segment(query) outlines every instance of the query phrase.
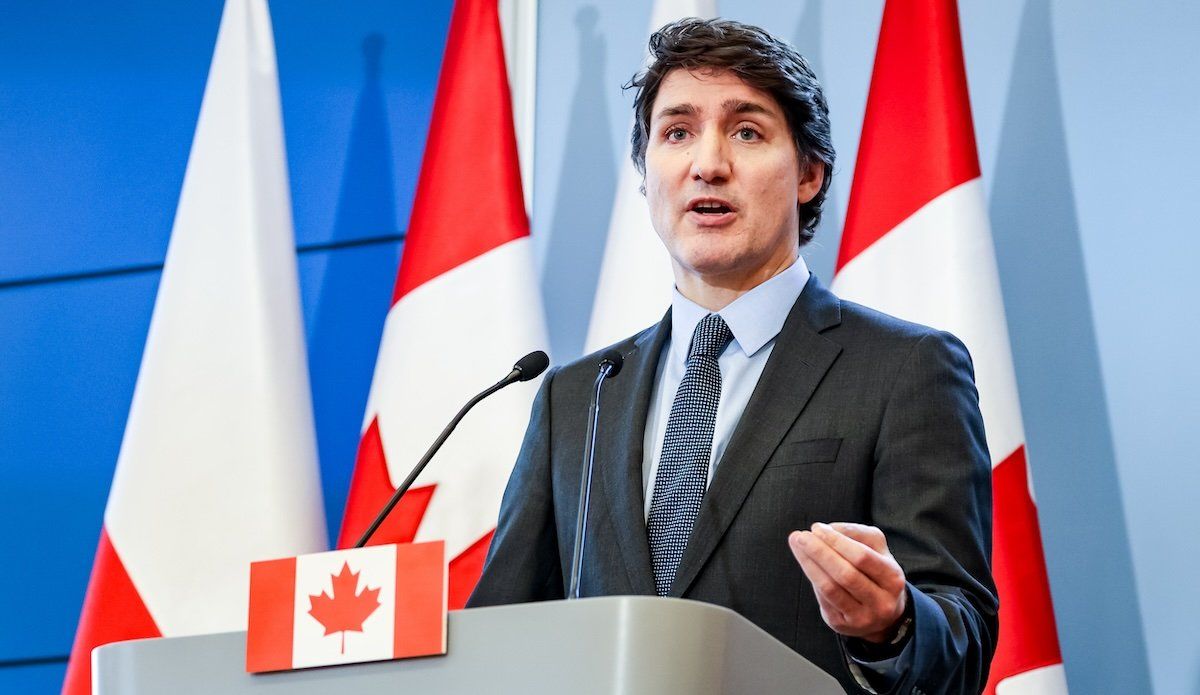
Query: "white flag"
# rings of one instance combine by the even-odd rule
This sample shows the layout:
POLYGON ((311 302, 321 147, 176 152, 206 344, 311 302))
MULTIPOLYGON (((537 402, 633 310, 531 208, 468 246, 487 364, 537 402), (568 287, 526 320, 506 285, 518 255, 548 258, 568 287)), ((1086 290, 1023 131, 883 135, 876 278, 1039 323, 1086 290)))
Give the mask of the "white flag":
POLYGON ((250 561, 323 550, 327 546, 313 424, 272 29, 265 0, 228 0, 223 14, 137 382, 104 519, 100 541, 63 692, 90 693, 90 651, 97 645, 124 639, 245 629, 250 561))

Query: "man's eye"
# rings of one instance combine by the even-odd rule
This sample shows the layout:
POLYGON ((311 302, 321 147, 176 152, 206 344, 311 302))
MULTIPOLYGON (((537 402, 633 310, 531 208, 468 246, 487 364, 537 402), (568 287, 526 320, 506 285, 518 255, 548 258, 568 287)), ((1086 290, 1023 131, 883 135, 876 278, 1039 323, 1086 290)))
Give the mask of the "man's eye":
POLYGON ((670 141, 682 141, 686 136, 686 131, 681 128, 671 128, 666 133, 666 139, 670 141))
POLYGON ((737 132, 738 139, 745 141, 750 141, 758 138, 759 136, 758 132, 751 128, 747 127, 742 127, 737 132))

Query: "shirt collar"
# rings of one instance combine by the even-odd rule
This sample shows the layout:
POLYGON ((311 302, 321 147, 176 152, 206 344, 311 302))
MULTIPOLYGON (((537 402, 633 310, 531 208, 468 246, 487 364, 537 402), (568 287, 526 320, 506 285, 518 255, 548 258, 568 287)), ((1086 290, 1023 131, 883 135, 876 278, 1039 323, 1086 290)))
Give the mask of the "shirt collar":
MULTIPOLYGON (((752 356, 778 335, 793 305, 808 281, 810 273, 803 258, 798 256, 796 261, 784 271, 755 287, 718 312, 732 331, 734 341, 748 358, 752 356)), ((680 361, 685 360, 692 335, 699 321, 711 312, 685 297, 675 288, 672 303, 672 352, 677 354, 680 361)))

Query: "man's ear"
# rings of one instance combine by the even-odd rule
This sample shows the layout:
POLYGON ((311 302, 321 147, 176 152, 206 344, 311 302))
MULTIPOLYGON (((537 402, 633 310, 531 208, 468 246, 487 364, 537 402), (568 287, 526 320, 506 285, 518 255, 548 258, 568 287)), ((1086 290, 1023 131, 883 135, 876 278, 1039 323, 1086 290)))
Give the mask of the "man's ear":
POLYGON ((826 173, 826 168, 824 163, 819 160, 801 164, 801 175, 799 183, 797 200, 799 205, 804 205, 813 199, 821 189, 826 173))

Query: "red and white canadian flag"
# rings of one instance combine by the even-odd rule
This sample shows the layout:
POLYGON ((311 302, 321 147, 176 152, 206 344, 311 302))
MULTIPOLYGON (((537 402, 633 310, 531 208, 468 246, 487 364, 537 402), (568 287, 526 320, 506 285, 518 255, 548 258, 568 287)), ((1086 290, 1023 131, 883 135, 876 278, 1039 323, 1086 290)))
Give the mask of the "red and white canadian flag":
POLYGON ((321 553, 253 563, 251 569, 246 671, 260 672, 446 653, 446 574, 443 542, 417 544, 387 545, 321 553))
POLYGON ((244 630, 249 567, 252 560, 325 550, 327 541, 319 481, 272 29, 265 0, 228 0, 224 9, 129 415, 103 520, 99 544, 63 688, 69 695, 91 692, 91 649, 106 643, 136 638, 244 630))
POLYGON ((1033 495, 1027 470, 1025 440, 1000 285, 973 130, 955 0, 888 0, 885 7, 834 286, 839 295, 906 319, 949 331, 961 338, 972 354, 993 469, 994 523, 993 571, 1000 595, 1000 634, 986 692, 1004 695, 1067 692, 1033 495))
MULTIPOLYGON (((352 546, 448 421, 471 396, 508 373, 516 359, 547 344, 523 198, 497 0, 459 0, 455 3, 425 152, 403 254, 379 352, 338 546, 352 546)), ((479 578, 496 521, 501 497, 525 430, 537 383, 517 384, 480 403, 465 419, 372 538, 372 544, 445 539, 449 565, 449 607, 462 608, 479 578)))

